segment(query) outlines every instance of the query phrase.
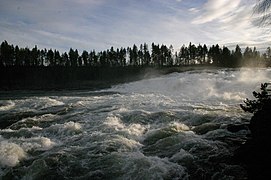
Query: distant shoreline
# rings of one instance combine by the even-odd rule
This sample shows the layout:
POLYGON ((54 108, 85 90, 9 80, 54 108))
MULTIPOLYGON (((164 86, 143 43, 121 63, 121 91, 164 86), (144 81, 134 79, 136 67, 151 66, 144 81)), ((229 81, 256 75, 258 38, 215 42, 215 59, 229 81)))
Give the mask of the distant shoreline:
POLYGON ((132 66, 122 67, 103 67, 99 68, 81 67, 72 68, 62 67, 8 67, 0 68, 0 91, 16 91, 20 90, 43 91, 51 91, 74 90, 98 90, 102 89, 109 88, 114 85, 129 82, 135 81, 147 78, 152 78, 171 73, 176 72, 182 72, 194 70, 215 69, 219 68, 215 66, 199 65, 190 65, 188 66, 183 66, 179 67, 175 66, 169 67, 136 67, 132 66))
POLYGON ((267 52, 261 54, 257 49, 248 47, 243 52, 238 44, 234 50, 230 51, 226 46, 220 47, 218 44, 208 47, 204 44, 195 45, 190 42, 188 46, 183 45, 180 50, 175 52, 172 46, 160 45, 151 44, 151 49, 146 43, 141 44, 139 48, 135 45, 132 47, 114 49, 114 46, 105 51, 97 52, 93 50, 89 52, 83 51, 80 55, 78 50, 70 48, 69 52, 60 53, 58 50, 46 49, 40 49, 36 46, 30 50, 28 47, 22 48, 10 44, 6 41, 3 41, 0 46, 0 91, 27 90, 53 90, 57 91, 62 90, 97 90, 111 87, 116 84, 134 81, 146 78, 154 77, 175 72, 182 72, 192 70, 214 69, 221 68, 259 67, 271 66, 271 56, 268 55, 270 48, 267 48, 267 52))

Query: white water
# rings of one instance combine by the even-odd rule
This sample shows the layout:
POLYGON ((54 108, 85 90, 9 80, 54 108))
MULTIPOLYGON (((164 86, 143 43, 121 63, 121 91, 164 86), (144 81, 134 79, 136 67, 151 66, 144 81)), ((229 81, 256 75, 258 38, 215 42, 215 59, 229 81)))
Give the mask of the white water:
POLYGON ((252 98, 252 91, 259 89, 261 83, 270 81, 271 69, 242 69, 238 70, 226 69, 219 70, 192 71, 181 73, 175 73, 160 77, 119 85, 109 89, 96 92, 53 92, 28 93, 24 92, 20 94, 8 93, 1 95, 0 106, 0 121, 2 128, 0 132, 0 177, 4 178, 33 179, 47 178, 116 179, 210 179, 230 179, 247 177, 244 168, 232 161, 233 151, 245 140, 249 129, 242 129, 236 132, 231 132, 226 128, 230 125, 248 123, 251 115, 243 112, 238 105, 246 98, 252 98), (1 122, 9 122, 5 124, 1 122))

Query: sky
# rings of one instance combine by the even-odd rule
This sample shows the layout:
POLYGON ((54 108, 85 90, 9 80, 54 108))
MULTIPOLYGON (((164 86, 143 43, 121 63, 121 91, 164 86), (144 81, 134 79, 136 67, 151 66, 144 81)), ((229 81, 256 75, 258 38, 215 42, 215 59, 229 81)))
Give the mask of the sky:
POLYGON ((138 46, 146 42, 150 46, 152 42, 158 44, 173 45, 174 49, 178 50, 183 44, 188 45, 190 41, 195 44, 205 44, 209 45, 218 44, 221 46, 234 47, 238 44, 242 47, 248 46, 252 47, 263 48, 270 46, 271 39, 271 35, 266 27, 259 27, 253 24, 253 7, 257 0, 0 0, 0 42, 6 40, 11 44, 21 47, 33 47, 37 44, 38 48, 56 49, 62 51, 67 51, 71 48, 90 51, 91 50, 101 51, 112 48, 131 47, 135 44, 138 46))

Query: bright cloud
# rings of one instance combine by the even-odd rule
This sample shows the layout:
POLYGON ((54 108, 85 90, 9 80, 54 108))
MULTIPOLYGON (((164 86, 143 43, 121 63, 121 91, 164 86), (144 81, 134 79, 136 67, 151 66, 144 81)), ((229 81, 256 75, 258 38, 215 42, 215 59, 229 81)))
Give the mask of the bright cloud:
POLYGON ((239 4, 240 4, 241 0, 208 0, 204 5, 203 9, 203 13, 192 22, 196 24, 201 24, 205 23, 218 19, 227 14, 233 12, 237 9, 239 4))
POLYGON ((212 39, 219 44, 230 46, 234 46, 238 44, 242 46, 256 46, 260 48, 264 47, 265 48, 270 45, 270 41, 271 39, 269 33, 266 33, 263 28, 256 27, 252 22, 253 9, 255 2, 248 0, 249 1, 241 0, 232 1, 230 0, 209 0, 200 7, 190 10, 191 13, 196 14, 196 17, 192 21, 193 24, 203 27, 207 27, 206 32, 207 39, 212 39))

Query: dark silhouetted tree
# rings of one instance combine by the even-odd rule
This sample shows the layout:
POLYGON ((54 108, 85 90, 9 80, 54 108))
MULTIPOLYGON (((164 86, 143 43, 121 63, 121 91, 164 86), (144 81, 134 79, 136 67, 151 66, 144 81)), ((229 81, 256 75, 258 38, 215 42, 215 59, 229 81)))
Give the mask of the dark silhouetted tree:
POLYGON ((89 64, 88 60, 89 56, 88 52, 85 50, 82 52, 81 58, 82 57, 83 64, 84 66, 88 66, 89 64))
POLYGON ((54 53, 52 49, 49 49, 47 53, 47 54, 46 58, 47 56, 46 61, 47 65, 51 66, 55 66, 56 65, 54 57, 54 53))
POLYGON ((30 65, 33 66, 38 66, 39 51, 36 45, 31 51, 30 60, 30 65))
POLYGON ((72 67, 77 67, 78 65, 78 56, 79 58, 78 50, 76 50, 78 49, 74 50, 71 48, 70 47, 69 56, 69 57, 71 64, 72 67))
POLYGON ((122 67, 126 66, 126 49, 125 48, 121 48, 119 52, 119 55, 120 63, 122 67))
POLYGON ((158 67, 162 66, 162 61, 161 57, 162 55, 160 49, 160 45, 158 44, 159 45, 155 45, 153 42, 152 44, 152 53, 151 55, 154 66, 160 66, 158 67))
POLYGON ((14 49, 13 45, 9 45, 7 41, 6 41, 2 42, 2 43, 0 47, 0 66, 10 66, 14 65, 14 56, 13 58, 14 54, 14 49))
POLYGON ((232 67, 237 67, 242 65, 242 51, 239 45, 236 45, 236 46, 235 50, 233 54, 233 58, 234 58, 232 63, 232 67))
POLYGON ((224 46, 222 50, 221 58, 220 62, 221 66, 228 67, 232 67, 232 63, 231 60, 232 62, 232 57, 231 52, 228 48, 224 46))
POLYGON ((270 103, 271 99, 270 94, 269 95, 270 90, 267 89, 267 88, 269 84, 267 83, 263 83, 265 84, 261 84, 261 89, 260 87, 261 92, 257 92, 255 91, 254 90, 253 95, 256 99, 252 100, 247 99, 243 102, 246 104, 242 104, 240 105, 243 110, 247 112, 254 113, 262 109, 263 105, 267 103, 269 101, 270 103))
POLYGON ((30 60, 31 58, 31 52, 29 48, 27 47, 25 48, 24 49, 24 50, 22 54, 23 58, 24 65, 26 66, 30 66, 31 64, 30 60))
POLYGON ((222 65, 220 63, 222 50, 220 48, 218 44, 216 45, 212 45, 209 49, 208 55, 209 63, 214 65, 218 66, 222 65))
POLYGON ((62 63, 61 55, 60 55, 59 51, 55 50, 54 51, 54 60, 55 66, 60 66, 62 63))
POLYGON ((148 47, 149 46, 145 43, 144 42, 143 49, 143 64, 147 66, 149 66, 151 63, 151 57, 148 47))
POLYGON ((71 66, 71 65, 68 54, 65 52, 62 54, 63 64, 63 65, 67 67, 71 66))
POLYGON ((21 56, 22 56, 21 53, 22 55, 21 51, 18 46, 15 46, 15 66, 21 66, 22 65, 21 56))

